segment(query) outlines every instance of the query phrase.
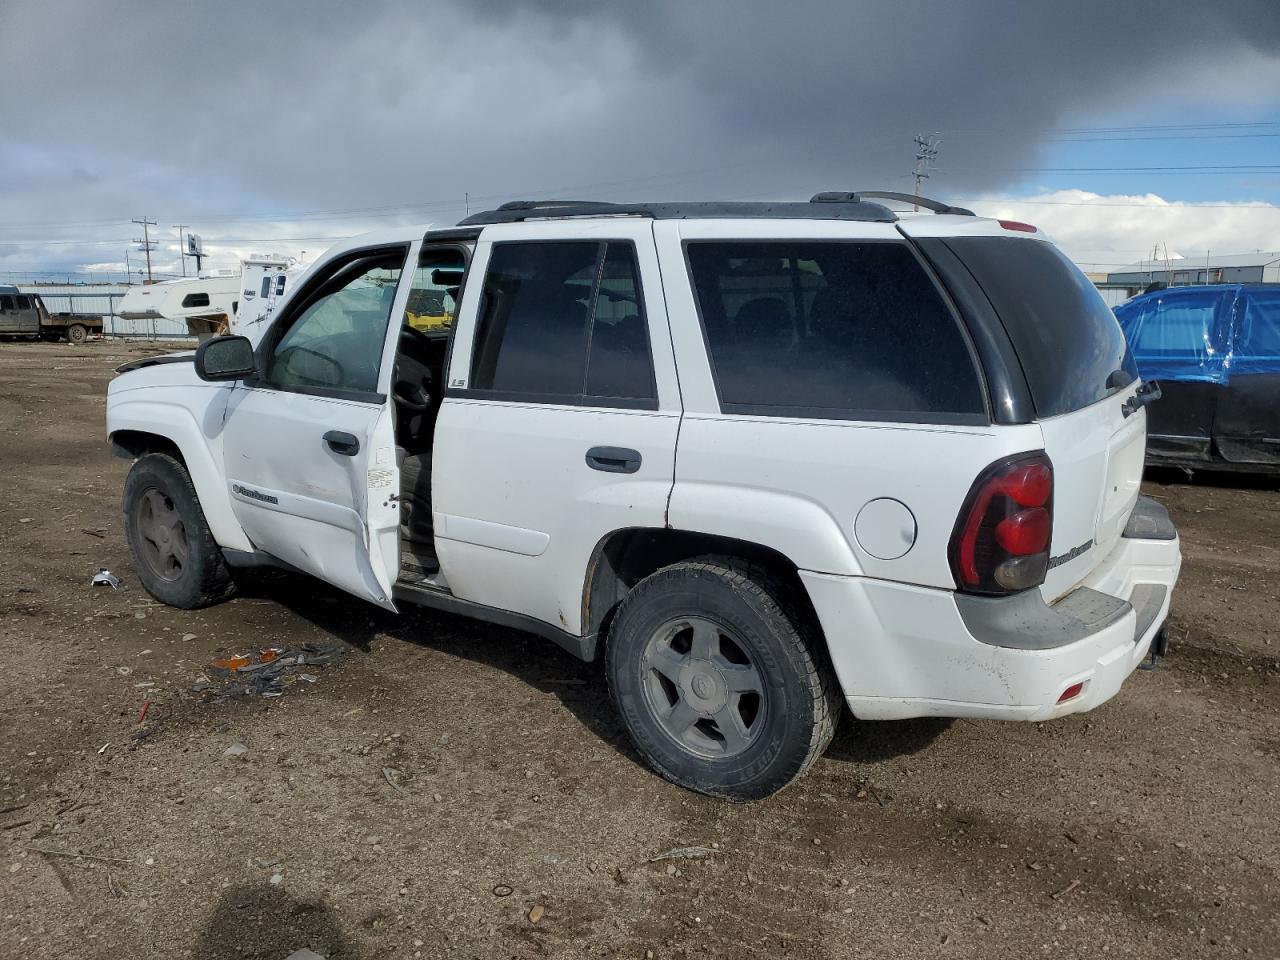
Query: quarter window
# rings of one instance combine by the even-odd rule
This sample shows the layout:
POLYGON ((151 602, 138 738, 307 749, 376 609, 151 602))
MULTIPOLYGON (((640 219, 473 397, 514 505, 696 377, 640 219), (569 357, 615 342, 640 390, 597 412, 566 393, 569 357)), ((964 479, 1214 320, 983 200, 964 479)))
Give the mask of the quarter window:
POLYGON ((181 305, 183 308, 206 307, 210 305, 210 299, 208 293, 190 293, 185 296, 181 305))
POLYGON ((472 365, 471 388, 504 397, 603 406, 653 406, 656 402, 652 361, 634 248, 627 242, 545 241, 495 244, 485 276, 472 365))
POLYGON ((687 256, 723 411, 839 419, 927 419, 941 415, 986 419, 982 386, 965 338, 934 285, 909 249, 900 243, 793 241, 743 242, 698 241, 687 245, 687 256))
POLYGON ((305 390, 313 388, 370 393, 376 391, 380 361, 403 262, 403 252, 364 257, 346 264, 317 289, 271 351, 266 379, 271 386, 305 390))
POLYGON ((0 309, 7 310, 11 310, 15 309, 14 297, 11 295, 0 295, 0 309))

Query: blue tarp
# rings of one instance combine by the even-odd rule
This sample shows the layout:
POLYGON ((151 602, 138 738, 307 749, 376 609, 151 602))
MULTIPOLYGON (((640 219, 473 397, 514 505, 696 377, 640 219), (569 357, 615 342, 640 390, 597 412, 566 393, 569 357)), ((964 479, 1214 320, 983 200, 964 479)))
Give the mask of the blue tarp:
POLYGON ((1115 313, 1127 338, 1143 379, 1202 382, 1226 384, 1233 374, 1260 373, 1280 373, 1280 284, 1270 285, 1218 285, 1170 288, 1138 296, 1115 308, 1115 313))

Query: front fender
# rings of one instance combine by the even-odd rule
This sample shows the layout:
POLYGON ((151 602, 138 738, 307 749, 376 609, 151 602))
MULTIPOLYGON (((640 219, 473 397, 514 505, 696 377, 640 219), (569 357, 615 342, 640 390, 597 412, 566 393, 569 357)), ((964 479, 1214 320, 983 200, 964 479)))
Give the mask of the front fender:
POLYGON ((254 549, 235 516, 223 474, 222 431, 225 408, 232 389, 228 385, 186 391, 182 403, 166 402, 162 399, 129 396, 145 391, 130 391, 112 398, 108 405, 107 428, 109 437, 126 430, 162 437, 177 446, 186 464, 210 530, 217 544, 223 548, 248 551, 254 549))

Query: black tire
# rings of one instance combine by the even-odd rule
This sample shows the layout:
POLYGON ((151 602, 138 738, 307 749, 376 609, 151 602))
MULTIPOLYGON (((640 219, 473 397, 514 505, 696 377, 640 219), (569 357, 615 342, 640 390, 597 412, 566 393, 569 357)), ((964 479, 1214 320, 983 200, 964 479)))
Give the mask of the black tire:
POLYGON ((841 694, 811 618, 794 599, 791 591, 761 568, 719 558, 683 562, 660 570, 636 585, 621 604, 609 630, 606 652, 606 671, 612 699, 639 753, 665 778, 688 789, 738 802, 761 799, 781 790, 803 774, 829 745, 841 712, 841 694), (754 668, 760 693, 729 693, 740 681, 726 678, 754 668), (718 652, 701 658, 693 645, 699 629, 708 637, 718 652), (678 654, 686 657, 677 683, 665 675, 678 654), (724 736, 726 710, 743 723, 731 737, 724 736), (672 720, 681 699, 686 705, 680 719, 672 720), (691 711, 700 718, 691 727, 684 726, 691 711), (687 623, 690 648, 682 654, 687 623))
POLYGON ((88 333, 87 329, 84 325, 76 323, 69 326, 66 331, 66 336, 67 342, 73 345, 81 345, 88 339, 88 333))
MULTIPOLYGON (((134 568, 144 588, 159 601, 183 609, 195 609, 225 600, 235 593, 235 585, 222 554, 209 529, 188 472, 178 460, 166 454, 151 453, 137 459, 126 479, 123 498, 124 526, 134 568), (148 532, 161 524, 157 521, 149 522, 153 503, 161 503, 178 531, 179 524, 183 548, 181 562, 174 556, 160 556, 164 550, 148 532)), ((177 542, 177 535, 170 530, 164 543, 177 542)))

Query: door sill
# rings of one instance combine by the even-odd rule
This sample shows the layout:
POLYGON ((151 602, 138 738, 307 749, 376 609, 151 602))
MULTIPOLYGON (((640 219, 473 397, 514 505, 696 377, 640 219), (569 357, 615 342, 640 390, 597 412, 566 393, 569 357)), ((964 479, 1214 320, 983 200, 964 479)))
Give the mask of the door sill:
POLYGON ((580 660, 592 662, 597 654, 597 635, 579 636, 532 617, 458 598, 444 586, 435 585, 430 581, 417 582, 401 579, 395 584, 393 595, 396 600, 459 615, 534 634, 550 640, 580 660))

